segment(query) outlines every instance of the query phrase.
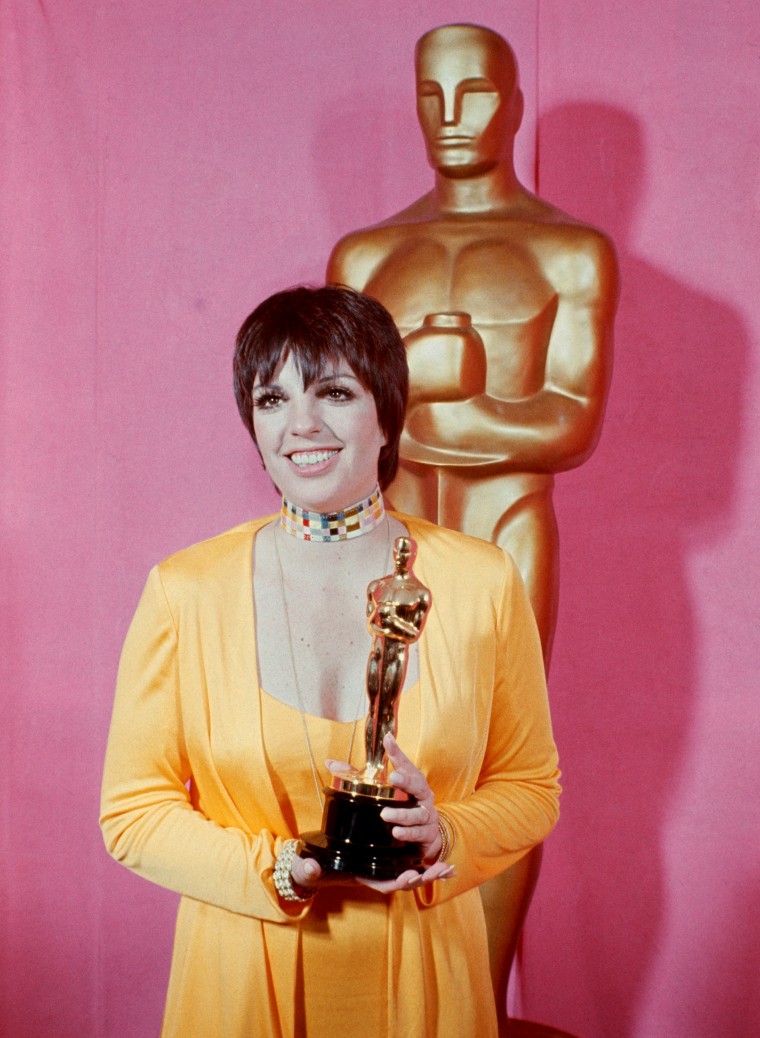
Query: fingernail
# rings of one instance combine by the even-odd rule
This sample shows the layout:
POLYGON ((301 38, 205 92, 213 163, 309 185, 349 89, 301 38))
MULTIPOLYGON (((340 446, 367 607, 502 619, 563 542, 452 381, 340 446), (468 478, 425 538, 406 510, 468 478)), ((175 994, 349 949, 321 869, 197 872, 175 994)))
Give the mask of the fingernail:
POLYGON ((312 876, 316 874, 316 868, 314 864, 310 862, 304 863, 304 871, 308 876, 312 876))
POLYGON ((392 783, 398 783, 402 781, 403 776, 396 771, 392 771, 389 776, 389 781, 392 783))
POLYGON ((455 876, 455 870, 453 866, 449 866, 445 871, 441 873, 439 878, 443 879, 447 879, 451 878, 455 876))

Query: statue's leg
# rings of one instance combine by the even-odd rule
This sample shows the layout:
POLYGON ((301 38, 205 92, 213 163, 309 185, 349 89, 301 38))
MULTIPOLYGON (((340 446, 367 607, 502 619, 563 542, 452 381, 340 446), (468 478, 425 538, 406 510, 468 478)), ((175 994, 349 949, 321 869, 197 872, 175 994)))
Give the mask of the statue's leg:
MULTIPOLYGON (((552 481, 545 479, 492 477, 482 480, 448 470, 442 479, 440 523, 495 542, 510 551, 522 576, 536 617, 547 667, 556 619, 558 582, 558 547, 557 526, 551 499, 552 481)), ((540 871, 543 848, 539 845, 511 867, 480 887, 487 927, 490 965, 500 1033, 505 1033, 507 1018, 506 1002, 509 977, 523 926, 540 871)))
POLYGON ((525 496, 501 517, 494 530, 491 539, 510 552, 524 581, 538 627, 547 674, 556 624, 559 593, 559 543, 557 523, 550 492, 542 491, 525 496))
POLYGON ((386 643, 386 657, 384 661, 382 681, 378 713, 379 739, 379 746, 382 748, 386 734, 396 735, 399 698, 402 691, 406 668, 407 648, 406 644, 388 639, 386 643))
POLYGON ((369 655, 366 674, 366 687, 369 704, 365 728, 365 760, 367 765, 376 764, 378 723, 377 712, 378 707, 381 677, 381 650, 376 637, 373 641, 372 650, 369 655))
POLYGON ((507 993, 509 978, 520 937, 540 871, 543 851, 543 845, 538 845, 511 867, 481 886, 480 891, 487 927, 490 968, 498 1018, 500 1036, 506 1026, 507 1016, 507 993))
POLYGON ((495 543, 507 549, 514 559, 525 584, 537 623, 547 669, 557 616, 559 569, 558 564, 558 530, 551 496, 553 485, 552 477, 541 474, 506 474, 475 478, 469 470, 441 469, 438 520, 440 524, 495 543))

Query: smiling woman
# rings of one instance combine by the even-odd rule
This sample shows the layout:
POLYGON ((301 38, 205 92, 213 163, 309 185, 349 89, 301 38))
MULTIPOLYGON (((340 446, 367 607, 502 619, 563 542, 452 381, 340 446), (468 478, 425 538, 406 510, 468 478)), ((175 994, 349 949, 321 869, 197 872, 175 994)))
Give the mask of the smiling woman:
POLYGON ((398 443, 405 416, 408 387, 408 373, 405 350, 393 320, 381 304, 367 296, 335 285, 315 290, 301 287, 275 294, 259 305, 240 326, 233 367, 236 399, 243 422, 260 451, 259 431, 263 414, 278 410, 286 401, 286 388, 275 384, 290 360, 304 394, 312 389, 315 398, 350 403, 353 396, 371 397, 375 408, 374 419, 383 431, 379 454, 373 452, 365 459, 369 469, 377 460, 375 478, 384 490, 394 477, 398 463, 398 443))
POLYGON ((404 347, 390 316, 379 303, 349 289, 331 287, 285 291, 265 301, 246 319, 238 335, 234 365, 236 397, 243 420, 283 498, 280 515, 251 522, 179 553, 153 568, 122 653, 104 776, 101 823, 109 852, 137 873, 182 893, 163 1033, 174 1038, 197 1034, 238 1038, 353 1033, 420 1038, 497 1034, 482 907, 476 886, 517 860, 548 833, 557 818, 558 778, 536 624, 510 556, 494 546, 385 509, 382 493, 396 471, 408 380, 404 347), (397 842, 419 844, 422 864, 389 880, 354 878, 327 870, 298 850, 297 834, 321 827, 324 785, 349 765, 360 719, 367 709, 365 678, 372 641, 366 626, 367 587, 392 569, 392 545, 400 535, 417 543, 416 574, 432 595, 432 614, 421 641, 410 644, 399 710, 401 748, 389 732, 382 743, 392 767, 388 782, 417 805, 382 812, 397 842))
POLYGON ((285 497, 310 510, 330 512, 369 495, 377 483, 377 459, 386 441, 379 424, 374 398, 344 361, 337 364, 306 387, 293 352, 279 364, 270 383, 256 382, 254 388, 254 429, 259 450, 268 473, 285 497))

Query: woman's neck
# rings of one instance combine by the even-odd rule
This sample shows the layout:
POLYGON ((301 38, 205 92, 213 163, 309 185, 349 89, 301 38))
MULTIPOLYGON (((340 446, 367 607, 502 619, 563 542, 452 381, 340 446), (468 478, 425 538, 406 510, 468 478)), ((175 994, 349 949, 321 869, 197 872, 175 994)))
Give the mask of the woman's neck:
POLYGON ((370 533, 378 528, 386 520, 386 515, 382 495, 377 485, 369 496, 335 511, 321 512, 305 509, 283 497, 280 514, 280 524, 283 529, 295 538, 303 541, 326 542, 340 542, 357 538, 370 533))

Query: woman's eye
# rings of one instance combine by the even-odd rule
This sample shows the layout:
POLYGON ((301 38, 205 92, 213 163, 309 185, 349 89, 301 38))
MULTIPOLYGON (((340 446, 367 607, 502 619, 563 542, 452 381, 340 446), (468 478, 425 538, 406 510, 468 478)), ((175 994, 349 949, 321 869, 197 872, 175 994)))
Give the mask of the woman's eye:
POLYGON ((343 385, 336 384, 328 386, 323 389, 322 395, 331 401, 338 402, 348 401, 354 399, 355 393, 348 387, 343 385))
POLYGON ((254 406, 257 410, 264 411, 273 410, 282 400, 281 394, 267 391, 260 394, 254 397, 254 406))

